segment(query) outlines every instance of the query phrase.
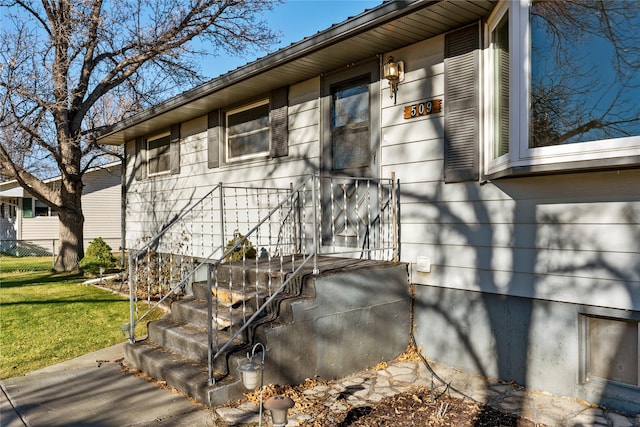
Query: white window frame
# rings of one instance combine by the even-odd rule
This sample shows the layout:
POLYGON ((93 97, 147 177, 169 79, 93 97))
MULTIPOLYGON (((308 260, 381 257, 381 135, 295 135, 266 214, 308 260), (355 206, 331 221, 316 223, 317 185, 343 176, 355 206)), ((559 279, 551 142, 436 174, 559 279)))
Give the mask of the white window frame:
POLYGON ((150 177, 171 174, 170 155, 171 146, 170 135, 171 135, 170 131, 163 131, 163 132, 156 134, 146 138, 145 144, 146 154, 147 152, 146 161, 147 176, 150 177), (169 152, 169 161, 167 165, 167 169, 161 170, 162 171, 152 172, 150 169, 150 164, 152 159, 151 154, 151 149, 149 148, 150 142, 166 137, 169 137, 169 142, 168 146, 169 152))
POLYGON ((230 163, 252 159, 268 157, 270 153, 272 141, 271 140, 271 119, 269 116, 269 122, 265 128, 261 128, 247 133, 245 134, 257 133, 267 131, 269 144, 266 150, 244 155, 231 157, 230 155, 228 130, 229 126, 228 122, 231 115, 266 105, 271 105, 268 98, 230 110, 225 111, 225 130, 224 134, 225 142, 225 159, 226 163, 230 163))
POLYGON ((485 175, 489 175, 503 171, 509 168, 545 166, 550 170, 563 170, 568 162, 584 162, 608 159, 616 159, 616 165, 637 164, 637 158, 625 161, 625 157, 640 156, 640 135, 635 136, 552 146, 529 148, 530 63, 531 47, 530 41, 529 0, 517 0, 515 1, 501 1, 492 13, 487 22, 486 32, 485 59, 484 87, 485 93, 483 105, 486 113, 484 118, 485 136, 484 150, 486 154, 484 164, 485 175), (493 55, 491 43, 491 34, 506 12, 509 16, 509 47, 510 63, 509 67, 510 81, 509 107, 510 111, 509 122, 510 141, 509 152, 494 159, 495 148, 493 137, 494 112, 493 83, 493 55))

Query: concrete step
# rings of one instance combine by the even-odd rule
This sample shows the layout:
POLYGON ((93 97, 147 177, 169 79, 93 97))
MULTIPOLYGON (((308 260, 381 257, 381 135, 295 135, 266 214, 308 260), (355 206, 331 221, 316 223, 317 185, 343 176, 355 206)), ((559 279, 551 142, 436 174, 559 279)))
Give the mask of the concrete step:
MULTIPOLYGON (((172 303, 171 310, 171 319, 176 322, 187 323, 206 330, 208 326, 208 313, 206 300, 187 298, 172 303)), ((225 304, 216 305, 214 300, 214 305, 212 310, 213 326, 219 330, 224 330, 233 327, 239 328, 254 312, 254 307, 248 304, 240 305, 236 307, 225 304)))
MULTIPOLYGON (((268 288, 261 286, 256 289, 255 284, 247 284, 243 285, 238 283, 229 285, 231 284, 224 282, 220 282, 217 287, 212 286, 212 295, 215 297, 218 293, 220 296, 219 302, 228 305, 235 305, 242 301, 245 301, 255 296, 257 291, 260 296, 268 295, 268 288)), ((208 289, 206 282, 196 282, 192 284, 193 298, 205 300, 207 299, 208 289)))
MULTIPOLYGON (((193 361, 205 364, 208 358, 208 343, 207 330, 202 328, 195 327, 191 324, 177 323, 169 319, 164 319, 150 322, 148 326, 149 335, 148 339, 156 344, 165 347, 169 350, 179 354, 185 358, 193 361)), ((217 347, 214 342, 214 352, 229 340, 230 335, 224 332, 218 332, 217 347)), ((246 344, 241 336, 235 339, 231 348, 241 348, 246 344)), ((223 358, 216 361, 221 365, 214 367, 222 371, 226 370, 226 362, 223 358)))
POLYGON ((256 282, 260 286, 279 286, 283 282, 285 275, 284 271, 291 271, 292 267, 290 259, 283 258, 282 260, 274 258, 270 263, 267 259, 260 260, 256 263, 255 259, 246 260, 243 266, 243 262, 222 263, 218 267, 212 274, 212 278, 215 284, 216 278, 219 283, 227 283, 253 285, 255 288, 256 282))
MULTIPOLYGON (((246 330, 251 343, 262 343, 267 350, 264 375, 265 384, 296 384, 313 377, 325 379, 344 376, 396 356, 407 348, 410 328, 410 304, 408 268, 405 264, 332 258, 318 261, 328 269, 319 275, 303 275, 296 277, 262 313, 259 321, 246 330)), ((137 368, 208 405, 218 405, 241 397, 246 391, 238 381, 238 360, 246 359, 246 353, 252 347, 239 341, 230 349, 218 357, 221 365, 216 364, 216 387, 209 387, 206 361, 208 357, 206 331, 209 322, 206 299, 211 295, 206 284, 194 284, 194 296, 173 302, 170 316, 149 325, 150 337, 146 342, 132 344, 126 359, 137 368)), ((238 307, 217 305, 213 310, 216 328, 238 329, 238 322, 251 316, 249 310, 242 314, 238 307)), ((236 298, 231 291, 228 297, 230 304, 236 298)), ((232 331, 224 330, 224 336, 229 337, 232 331)), ((216 349, 225 344, 218 339, 216 349)), ((232 283, 232 292, 237 290, 232 283)))
POLYGON ((208 326, 208 313, 206 300, 186 298, 181 300, 175 301, 171 304, 171 318, 174 322, 185 323, 198 327, 206 329, 208 326))
POLYGON ((224 372, 216 372, 214 376, 216 380, 213 386, 208 385, 208 369, 206 364, 195 363, 178 354, 147 340, 133 344, 129 343, 125 345, 125 357, 129 365, 141 371, 157 380, 166 382, 167 386, 174 388, 184 393, 206 405, 215 406, 234 400, 240 399, 246 391, 241 382, 237 378, 224 372))

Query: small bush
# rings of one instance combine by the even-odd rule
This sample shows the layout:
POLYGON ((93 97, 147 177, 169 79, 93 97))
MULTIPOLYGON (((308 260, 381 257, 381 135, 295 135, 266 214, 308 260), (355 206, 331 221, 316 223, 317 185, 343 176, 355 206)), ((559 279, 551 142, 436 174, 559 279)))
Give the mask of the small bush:
POLYGON ((99 273, 101 267, 105 270, 112 268, 116 265, 116 260, 112 253, 112 249, 102 238, 98 237, 91 242, 86 250, 84 258, 80 261, 79 265, 82 270, 94 274, 99 273))
MULTIPOLYGON (((242 261, 244 257, 244 259, 255 259, 257 254, 256 250, 251 242, 247 239, 240 245, 233 250, 226 258, 226 262, 242 261)), ((234 245, 244 238, 244 236, 236 230, 234 233, 234 238, 227 243, 226 250, 230 250, 234 245)))

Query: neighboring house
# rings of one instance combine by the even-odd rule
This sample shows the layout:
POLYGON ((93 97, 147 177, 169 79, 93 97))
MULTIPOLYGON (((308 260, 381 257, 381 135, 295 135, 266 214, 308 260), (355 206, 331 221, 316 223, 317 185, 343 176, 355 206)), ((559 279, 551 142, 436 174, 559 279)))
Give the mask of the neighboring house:
MULTIPOLYGON (((553 53, 562 53, 552 37, 541 37, 544 13, 551 23, 562 18, 576 26, 594 24, 577 8, 560 11, 574 16, 553 16, 554 9, 530 9, 530 1, 437 1, 387 2, 193 89, 113 126, 99 141, 126 147, 126 243, 132 248, 157 231, 218 182, 250 186, 285 186, 309 174, 390 177, 393 172, 400 182, 400 260, 410 265, 410 283, 415 286, 415 334, 417 343, 429 358, 491 377, 514 381, 532 388, 630 410, 640 401, 640 140, 637 67, 625 70, 629 87, 614 79, 623 66, 601 39, 598 44, 606 68, 595 86, 580 71, 602 72, 583 46, 564 39, 571 63, 552 65, 553 53), (617 128, 609 129, 580 122, 577 106, 604 116, 600 123, 617 121, 617 128), (399 86, 391 88, 384 76, 400 66, 399 86), (563 83, 565 92, 549 95, 563 83)), ((604 5, 626 7, 633 25, 622 28, 637 52, 640 41, 640 23, 634 3, 612 1, 604 5)), ((613 14, 612 26, 622 25, 621 15, 613 14)), ((598 38, 599 32, 586 31, 594 40, 598 38)))
MULTIPOLYGON (((0 183, 0 236, 3 252, 24 254, 33 253, 51 253, 57 251, 55 246, 59 238, 59 220, 56 211, 34 197, 22 188, 15 180, 0 183)), ((121 247, 121 199, 121 162, 115 162, 88 170, 84 175, 82 204, 84 217, 84 241, 85 249, 91 240, 101 236, 115 252, 121 247)), ((45 181, 48 185, 57 185, 60 180, 59 176, 45 181)))

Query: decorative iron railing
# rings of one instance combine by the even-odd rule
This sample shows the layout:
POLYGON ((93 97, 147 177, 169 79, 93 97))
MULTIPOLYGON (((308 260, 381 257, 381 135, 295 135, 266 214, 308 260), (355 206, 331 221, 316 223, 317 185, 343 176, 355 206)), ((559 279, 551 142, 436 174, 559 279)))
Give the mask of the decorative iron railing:
POLYGON ((213 363, 242 333, 250 340, 249 328, 255 327, 256 322, 268 321, 275 315, 280 299, 300 295, 302 283, 299 276, 302 271, 319 273, 317 257, 323 255, 393 261, 398 261, 398 184, 395 179, 376 179, 341 177, 322 177, 315 175, 304 178, 295 188, 255 188, 227 186, 220 184, 176 218, 157 235, 129 256, 129 276, 131 307, 129 330, 131 340, 135 341, 134 326, 158 305, 185 289, 186 285, 202 277, 199 272, 206 274, 209 324, 209 361, 210 381, 213 381, 213 363), (145 298, 149 309, 140 313, 138 301, 145 298))

